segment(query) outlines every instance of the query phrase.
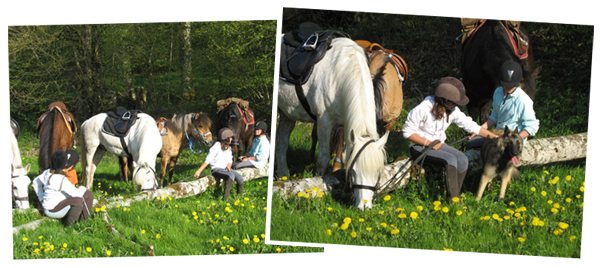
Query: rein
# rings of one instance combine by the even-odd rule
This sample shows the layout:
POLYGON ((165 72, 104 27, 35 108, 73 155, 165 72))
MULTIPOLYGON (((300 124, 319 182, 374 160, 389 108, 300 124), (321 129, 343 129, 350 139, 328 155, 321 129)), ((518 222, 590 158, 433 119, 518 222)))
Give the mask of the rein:
POLYGON ((349 185, 351 190, 355 189, 366 189, 375 192, 378 190, 377 186, 379 183, 380 177, 378 177, 378 179, 377 183, 373 186, 354 184, 352 182, 352 174, 353 170, 352 169, 355 164, 358 157, 366 147, 368 144, 375 142, 373 141, 375 140, 371 139, 362 146, 352 161, 348 169, 350 173, 348 180, 349 181, 349 185))
MULTIPOLYGON (((418 182, 419 179, 423 163, 426 155, 432 150, 434 146, 440 143, 440 140, 435 140, 428 146, 426 150, 421 153, 413 162, 411 166, 403 173, 399 179, 395 183, 396 178, 401 171, 404 170, 409 161, 402 165, 392 179, 390 179, 388 183, 384 186, 382 191, 373 198, 373 202, 377 200, 395 189, 397 185, 401 182, 415 165, 419 164, 419 171, 417 177, 418 182)), ((468 135, 462 138, 447 145, 451 146, 465 140, 469 137, 468 135)))

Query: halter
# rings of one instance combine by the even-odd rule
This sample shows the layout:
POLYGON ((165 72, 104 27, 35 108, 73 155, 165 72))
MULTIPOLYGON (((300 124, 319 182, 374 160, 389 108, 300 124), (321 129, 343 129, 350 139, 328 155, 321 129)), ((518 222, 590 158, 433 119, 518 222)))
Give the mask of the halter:
MULTIPOLYGON (((191 150, 194 154, 198 154, 202 152, 202 148, 199 149, 201 150, 197 152, 193 150, 193 141, 189 136, 187 132, 187 124, 184 123, 184 131, 186 135, 187 140, 188 139, 190 151, 191 150)), ((204 141, 206 137, 207 136, 212 133, 210 131, 205 134, 200 133, 196 128, 193 128, 193 131, 203 138, 204 141)), ((193 123, 194 118, 192 118, 191 120, 193 123)), ((187 114, 191 116, 193 114, 187 114)), ((193 134, 192 137, 193 139, 193 134)))
POLYGON ((353 170, 352 169, 355 164, 358 157, 366 147, 369 144, 375 142, 375 140, 371 139, 362 146, 352 161, 348 169, 350 173, 348 177, 349 185, 351 189, 363 189, 370 190, 374 192, 376 192, 378 188, 377 186, 379 183, 380 177, 378 177, 377 183, 373 186, 354 184, 353 185, 352 178, 352 174, 353 170))
MULTIPOLYGON (((141 191, 148 191, 158 189, 159 185, 158 184, 158 177, 156 174, 155 170, 151 167, 148 166, 153 173, 154 175, 154 181, 153 188, 141 188, 141 191)), ((142 166, 137 166, 139 167, 136 167, 132 175, 132 178, 135 178, 136 173, 138 172, 141 167, 142 166)))

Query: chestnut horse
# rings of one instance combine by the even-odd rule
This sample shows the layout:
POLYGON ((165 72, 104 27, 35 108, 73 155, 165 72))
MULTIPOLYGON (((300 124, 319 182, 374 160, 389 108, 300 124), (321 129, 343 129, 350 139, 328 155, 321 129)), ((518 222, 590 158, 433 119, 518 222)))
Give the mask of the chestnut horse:
POLYGON ((236 102, 231 102, 217 113, 218 120, 217 125, 217 129, 219 130, 224 127, 230 128, 234 132, 234 137, 231 146, 232 151, 234 155, 234 160, 237 160, 237 156, 241 156, 249 151, 252 147, 254 135, 254 128, 255 122, 252 111, 248 108, 248 111, 252 118, 250 119, 245 114, 236 102))
POLYGON ((536 87, 535 78, 540 71, 540 67, 536 67, 531 50, 532 48, 528 33, 521 24, 519 28, 520 36, 524 41, 528 43, 526 54, 518 55, 519 51, 514 47, 520 40, 515 40, 501 21, 493 20, 484 20, 477 29, 463 44, 462 68, 463 76, 463 83, 465 87, 466 93, 470 100, 467 107, 470 116, 475 120, 479 115, 479 122, 482 123, 486 122, 490 114, 490 105, 495 89, 500 86, 499 81, 499 72, 502 64, 507 61, 514 61, 521 64, 523 71, 523 77, 521 81, 520 86, 528 95, 533 101, 535 98, 535 91, 536 87))
POLYGON ((65 104, 61 102, 53 102, 48 109, 37 121, 37 129, 40 142, 39 156, 38 157, 39 171, 41 172, 51 167, 51 163, 50 158, 53 152, 57 150, 67 151, 73 147, 77 130, 76 124, 73 115, 67 111, 65 104))
MULTIPOLYGON (((391 51, 383 48, 377 44, 359 40, 357 43, 366 48, 369 56, 369 68, 374 87, 375 93, 381 95, 383 102, 382 111, 378 111, 377 120, 377 128, 380 135, 392 130, 396 121, 402 110, 403 100, 403 96, 402 83, 407 76, 407 69, 406 65, 402 59, 391 51), (402 60, 392 60, 392 57, 396 57, 402 60)), ((344 131, 342 125, 333 129, 330 142, 330 149, 335 155, 335 160, 332 171, 334 172, 340 169, 342 165, 341 160, 341 155, 343 148, 344 131)), ((315 124, 312 134, 312 144, 309 156, 313 157, 315 152, 317 140, 317 129, 315 124)))

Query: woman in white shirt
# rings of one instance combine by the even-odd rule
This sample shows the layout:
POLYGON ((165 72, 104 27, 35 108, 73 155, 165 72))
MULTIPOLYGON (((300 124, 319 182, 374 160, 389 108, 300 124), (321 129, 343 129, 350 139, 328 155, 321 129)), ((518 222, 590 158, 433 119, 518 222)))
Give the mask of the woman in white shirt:
POLYGON ((245 156, 241 156, 238 158, 239 162, 234 163, 234 169, 238 169, 250 167, 251 168, 263 168, 267 163, 269 158, 270 148, 270 142, 266 134, 268 127, 265 121, 258 121, 255 126, 255 136, 251 150, 245 156))
POLYGON ((445 172, 448 202, 451 203, 452 197, 458 197, 468 168, 468 159, 464 153, 444 143, 446 136, 445 132, 451 123, 455 123, 468 133, 476 133, 483 137, 494 138, 498 136, 481 127, 469 117, 464 114, 457 106, 466 104, 470 101, 465 94, 464 85, 458 79, 451 77, 446 77, 441 79, 436 89, 435 96, 428 96, 410 112, 403 128, 403 136, 411 142, 410 153, 414 159, 426 150, 428 146, 436 140, 441 141, 429 151, 424 160, 426 163, 445 167, 445 172))
POLYGON ((93 205, 93 193, 82 186, 77 188, 72 184, 66 176, 66 172, 65 167, 67 163, 67 153, 61 150, 56 150, 51 157, 51 168, 45 171, 33 180, 32 184, 45 215, 49 217, 62 220, 65 227, 71 226, 79 219, 86 220, 91 216, 90 209, 93 205))
POLYGON ((224 186, 223 199, 227 201, 234 181, 237 183, 237 194, 242 197, 243 193, 243 187, 244 179, 239 173, 231 169, 233 161, 232 151, 230 145, 234 135, 232 131, 228 128, 222 128, 217 134, 219 141, 214 143, 214 144, 210 149, 205 161, 197 171, 195 172, 194 177, 199 178, 203 170, 210 164, 212 173, 217 183, 216 187, 219 188, 221 179, 224 179, 224 186))

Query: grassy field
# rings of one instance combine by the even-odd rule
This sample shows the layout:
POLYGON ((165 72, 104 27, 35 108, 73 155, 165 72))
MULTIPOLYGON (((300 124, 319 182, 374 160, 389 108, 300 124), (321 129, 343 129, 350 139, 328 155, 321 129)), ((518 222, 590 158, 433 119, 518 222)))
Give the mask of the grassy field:
MULTIPOLYGON (((441 171, 428 168, 420 183, 413 180, 404 188, 391 193, 383 200, 375 202, 371 210, 362 213, 353 207, 353 200, 334 200, 330 195, 315 198, 293 197, 288 201, 274 194, 271 210, 271 240, 285 241, 427 249, 563 257, 580 257, 586 160, 571 161, 537 166, 520 167, 521 179, 510 183, 504 201, 497 202, 500 184, 496 179, 491 190, 486 191, 480 203, 474 200, 481 172, 469 172, 461 192, 460 204, 446 204, 445 199, 445 184, 441 171)), ((315 176, 315 164, 309 161, 307 153, 310 147, 312 124, 298 124, 292 134, 288 156, 296 160, 289 167, 292 180, 315 176)), ((398 157, 408 154, 409 142, 402 137, 401 130, 403 122, 398 122, 387 143, 388 161, 392 161, 398 157)), ((448 142, 460 139, 465 132, 453 125, 448 130, 448 142)), ((405 118, 407 113, 417 102, 411 99, 407 101, 401 118, 405 118)), ((316 189, 305 189, 309 191, 320 191, 316 189)), ((550 123, 542 123, 543 127, 550 123)))
MULTIPOLYGON (((199 195, 180 199, 175 199, 165 196, 155 200, 137 202, 128 207, 117 207, 111 208, 95 207, 90 220, 77 223, 69 228, 64 228, 62 224, 56 221, 45 221, 36 230, 25 230, 13 236, 13 255, 15 259, 105 257, 148 256, 147 246, 153 245, 156 256, 223 254, 316 252, 323 252, 323 248, 298 247, 269 245, 265 245, 267 178, 245 182, 243 198, 232 191, 229 202, 223 201, 213 188, 199 195), (111 228, 103 221, 102 216, 107 211, 111 228), (119 234, 110 231, 113 227, 119 234)), ((99 165, 95 178, 93 190, 95 198, 134 194, 134 187, 119 180, 117 159, 107 154, 99 165)), ((194 155, 188 150, 181 156, 174 176, 176 182, 192 174, 207 154, 194 155)), ((37 170, 37 153, 31 147, 36 143, 24 133, 19 140, 25 165, 30 162, 33 166, 29 176, 33 179, 37 170)), ((13 227, 41 218, 35 209, 27 213, 13 213, 13 227)), ((30 200, 37 198, 31 189, 30 200)), ((77 166, 78 174, 81 179, 81 166, 77 166)))

